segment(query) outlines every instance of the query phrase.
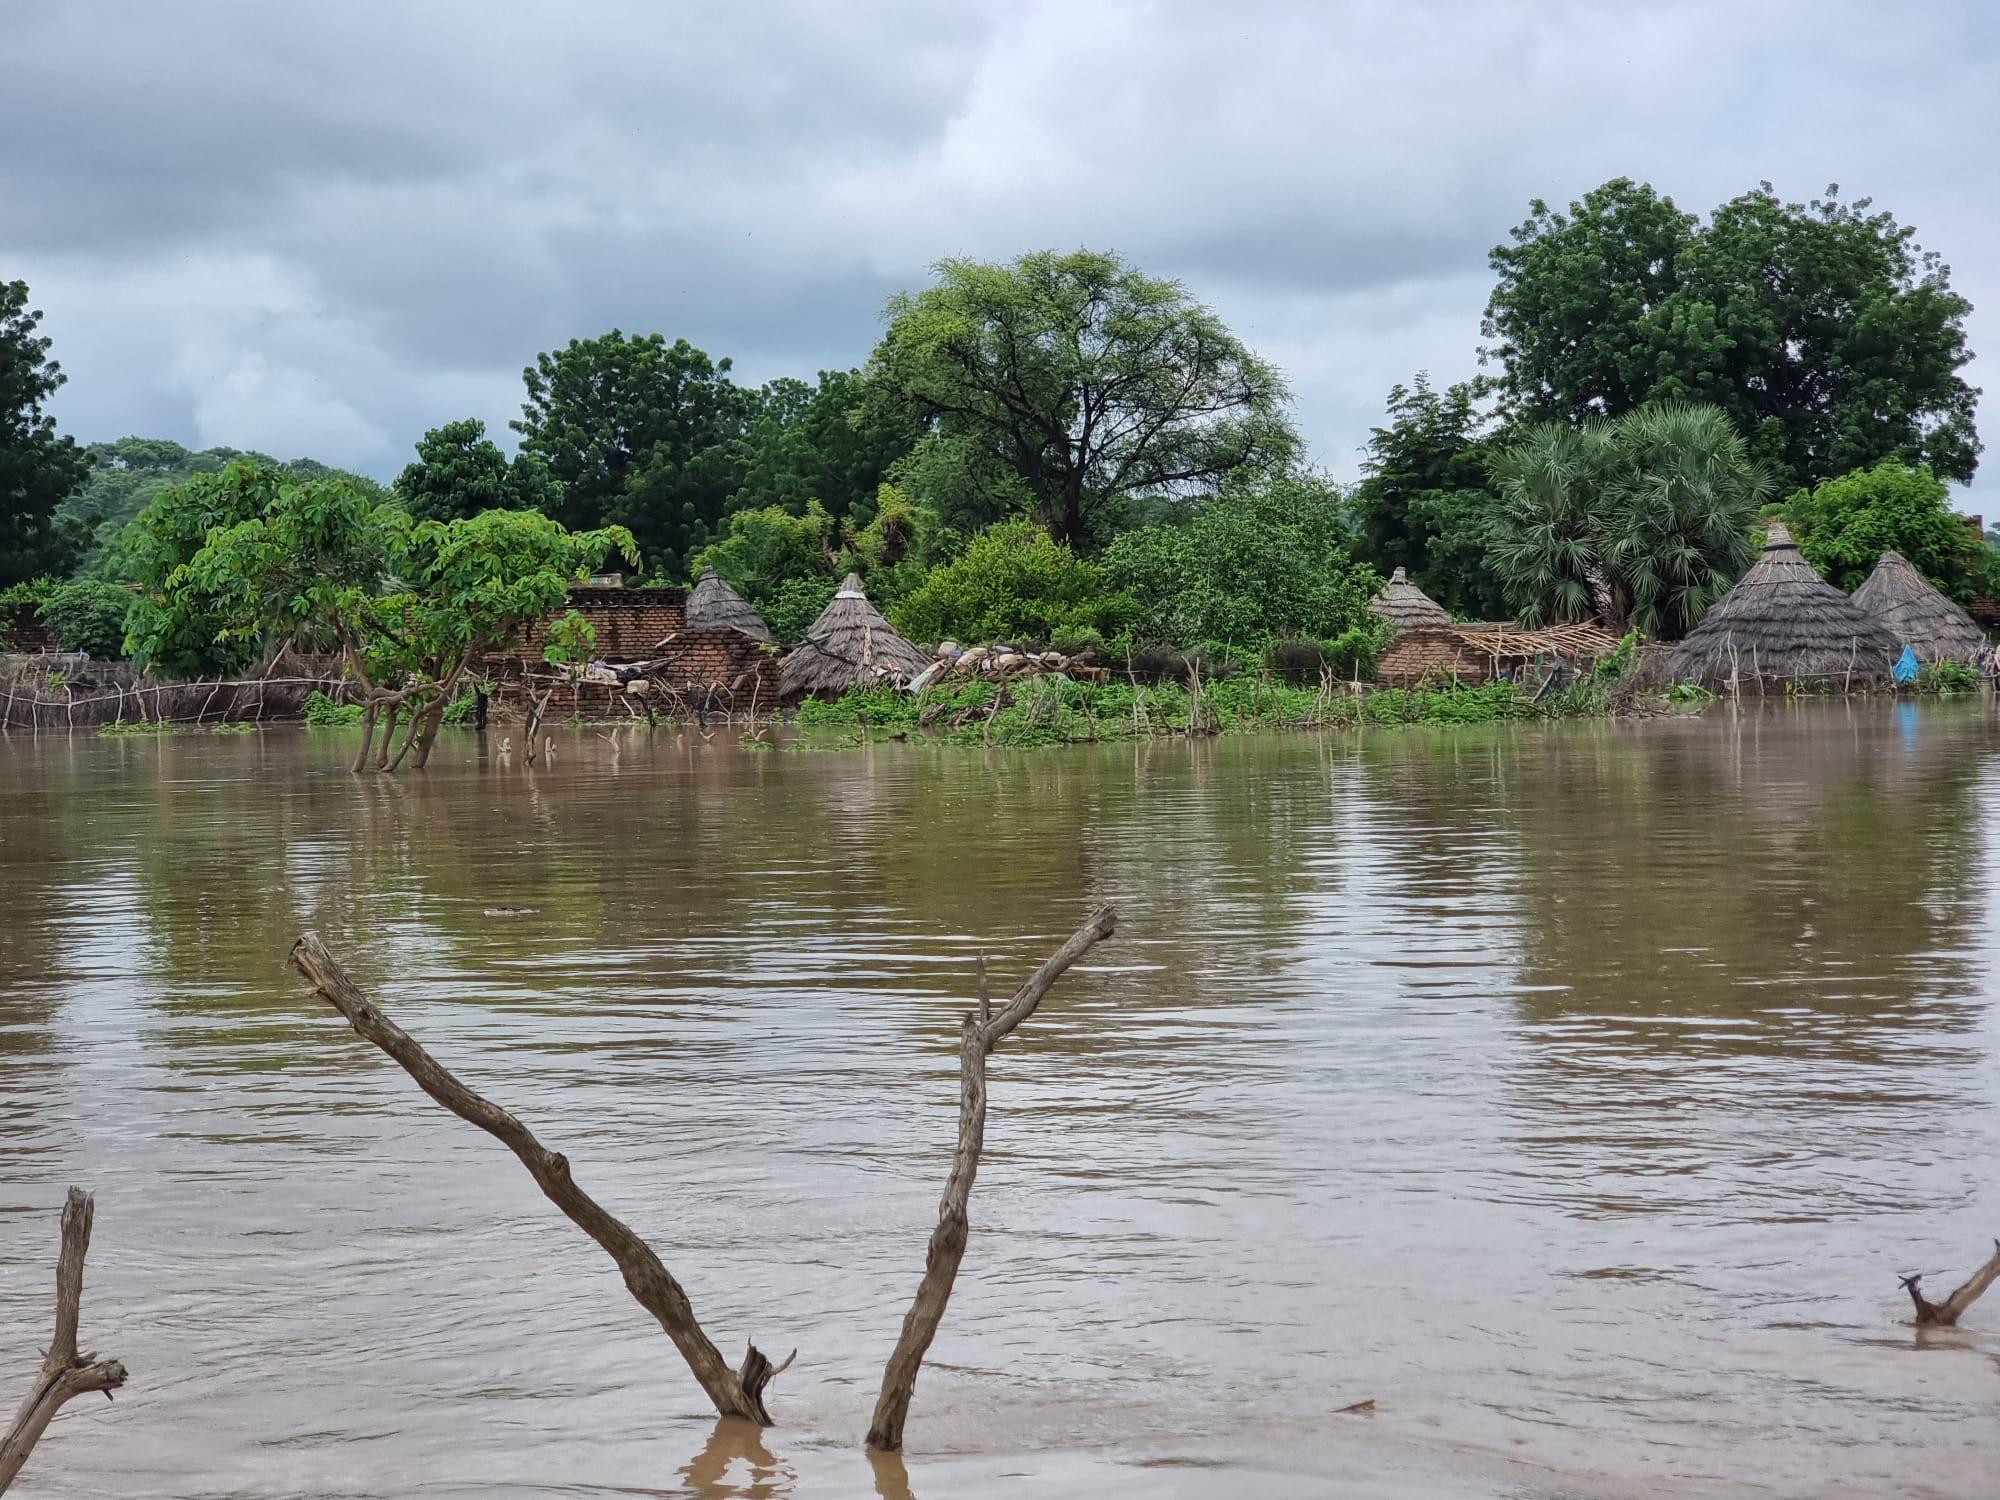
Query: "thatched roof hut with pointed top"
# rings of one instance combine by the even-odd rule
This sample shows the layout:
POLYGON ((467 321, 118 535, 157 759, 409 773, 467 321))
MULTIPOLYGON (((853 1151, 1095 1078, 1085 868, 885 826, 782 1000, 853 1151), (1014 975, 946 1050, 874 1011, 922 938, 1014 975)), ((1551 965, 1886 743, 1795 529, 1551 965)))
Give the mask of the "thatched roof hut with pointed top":
POLYGON ((1803 680, 1865 681, 1886 676, 1902 647, 1889 630, 1846 594, 1823 580, 1803 557, 1784 524, 1773 522, 1760 558, 1673 651, 1666 667, 1671 679, 1713 685, 1737 681, 1781 682, 1803 680))
POLYGON ((711 567, 705 567, 686 602, 686 622, 691 627, 724 627, 734 629, 760 642, 773 643, 775 639, 763 617, 711 567))
POLYGON ((836 696, 853 687, 869 687, 886 683, 901 687, 933 664, 933 660, 893 629, 867 599, 858 575, 849 573, 836 594, 809 629, 804 640, 787 653, 782 666, 781 693, 788 701, 810 696, 836 696))
POLYGON ((1427 626, 1443 626, 1449 622, 1448 612, 1407 579, 1405 568, 1398 566, 1384 587, 1367 606, 1368 611, 1386 620, 1396 633, 1427 626))
POLYGON ((1900 645, 1908 645, 1920 660, 1971 660, 1987 643, 1985 634, 1966 611, 1941 593, 1895 550, 1884 551, 1873 571, 1852 596, 1853 602, 1890 631, 1900 645))

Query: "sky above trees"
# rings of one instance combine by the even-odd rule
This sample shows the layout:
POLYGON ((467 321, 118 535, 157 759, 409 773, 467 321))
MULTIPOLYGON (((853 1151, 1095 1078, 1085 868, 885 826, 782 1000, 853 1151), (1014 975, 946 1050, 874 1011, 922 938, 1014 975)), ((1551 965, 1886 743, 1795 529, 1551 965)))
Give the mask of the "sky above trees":
MULTIPOLYGON (((390 479, 428 426, 472 414, 504 436, 536 353, 616 327, 689 339, 749 382, 859 364, 880 335, 882 305, 947 255, 1007 259, 1030 249, 1112 248, 1151 274, 1178 277, 1288 379, 1311 458, 1348 479, 1391 386, 1427 368, 1439 384, 1473 374, 1493 247, 1538 196, 1562 204, 1615 175, 1644 179, 1701 214, 1768 177, 1783 198, 1872 195, 1950 263, 1977 353, 2000 347, 2000 204, 1978 167, 2000 136, 2000 12, 1976 4, 1774 3, 1237 5, 1059 4, 671 7, 634 0, 551 8, 481 1, 121 8, 115 26, 91 8, 31 0, 11 11, 0 130, 0 274, 26 279, 69 380, 50 409, 83 442, 136 433, 315 457, 390 479)), ((1965 503, 2000 512, 2000 464, 1965 503)), ((2000 390, 1978 359, 1966 378, 2000 390)))

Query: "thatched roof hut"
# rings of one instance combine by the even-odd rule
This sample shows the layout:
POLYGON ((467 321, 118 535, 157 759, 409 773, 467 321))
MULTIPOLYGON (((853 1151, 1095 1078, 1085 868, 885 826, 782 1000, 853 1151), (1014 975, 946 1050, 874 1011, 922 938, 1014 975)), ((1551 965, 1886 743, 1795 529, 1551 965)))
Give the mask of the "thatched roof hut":
POLYGON ((1400 632, 1424 626, 1443 626, 1449 622, 1448 612, 1407 579, 1405 569, 1398 566, 1384 588, 1366 607, 1370 612, 1388 621, 1393 631, 1400 632))
POLYGON ((1852 599, 1822 579, 1802 555, 1783 524, 1773 522, 1761 558, 1703 618, 1671 654, 1668 670, 1674 680, 1716 684, 1737 680, 1783 681, 1810 679, 1866 680, 1887 674, 1901 646, 1892 633, 1852 599))
POLYGON ((762 616, 711 567, 705 567, 686 602, 686 622, 691 627, 725 627, 735 629, 759 641, 773 643, 774 637, 762 616))
POLYGON ((781 693, 785 698, 839 694, 852 687, 889 683, 900 687, 932 665, 932 660, 891 627, 867 600, 858 575, 849 573, 836 595, 809 629, 804 640, 787 654, 782 666, 781 693))
POLYGON ((1899 644, 1908 644, 1920 660, 1969 660, 1986 646, 1986 635, 1965 610, 1942 594, 1898 552, 1885 550, 1873 571, 1852 596, 1854 602, 1894 634, 1899 644))
POLYGON ((1509 623, 1473 623, 1420 625, 1400 633, 1383 649, 1377 663, 1377 683, 1384 687, 1415 687, 1430 681, 1481 683, 1518 675, 1533 664, 1560 659, 1573 665, 1580 660, 1601 660, 1617 649, 1618 641, 1593 623, 1575 623, 1534 630, 1509 623))

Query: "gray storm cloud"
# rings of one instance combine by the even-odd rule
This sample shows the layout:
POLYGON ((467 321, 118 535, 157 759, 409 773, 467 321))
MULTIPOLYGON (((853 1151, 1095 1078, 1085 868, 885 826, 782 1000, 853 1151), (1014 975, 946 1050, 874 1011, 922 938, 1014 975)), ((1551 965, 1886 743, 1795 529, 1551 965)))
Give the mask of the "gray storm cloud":
POLYGON ((11 8, 0 46, 0 276, 27 278, 70 379, 55 410, 86 441, 135 432, 319 457, 391 476, 424 428, 466 414, 501 429, 520 406, 520 370, 541 349, 614 326, 689 337, 754 379, 859 363, 877 335, 882 301, 940 257, 1091 244, 1180 278, 1289 374, 1317 461, 1346 476, 1391 384, 1425 367, 1444 380, 1473 372, 1488 250, 1539 196, 1563 201, 1614 175, 1642 177, 1701 211, 1767 177, 1794 198, 1836 181, 1912 222, 1978 307, 2000 281, 1995 191, 1982 163, 2000 134, 2000 36, 1981 8, 1837 4, 994 5, 308 4, 80 5, 35 1, 11 8))

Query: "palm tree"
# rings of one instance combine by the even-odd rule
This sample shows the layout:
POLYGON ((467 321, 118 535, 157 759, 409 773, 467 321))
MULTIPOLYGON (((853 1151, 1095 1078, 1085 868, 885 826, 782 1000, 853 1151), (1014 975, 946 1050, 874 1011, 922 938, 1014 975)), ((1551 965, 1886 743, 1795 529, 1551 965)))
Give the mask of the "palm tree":
POLYGON ((1579 428, 1556 422, 1535 425, 1490 458, 1489 469, 1497 501, 1489 525, 1489 561, 1512 608, 1524 623, 1535 625, 1584 619, 1616 602, 1607 598, 1601 560, 1606 517, 1604 509, 1605 482, 1614 459, 1611 424, 1597 420, 1579 428))
POLYGON ((1674 639, 1684 635, 1749 567, 1757 551, 1752 532, 1761 505, 1776 492, 1775 475, 1752 457, 1727 415, 1710 404, 1663 403, 1644 406, 1625 415, 1615 426, 1619 461, 1605 488, 1607 526, 1602 560, 1631 598, 1631 623, 1651 636, 1674 639))

